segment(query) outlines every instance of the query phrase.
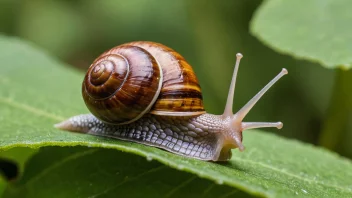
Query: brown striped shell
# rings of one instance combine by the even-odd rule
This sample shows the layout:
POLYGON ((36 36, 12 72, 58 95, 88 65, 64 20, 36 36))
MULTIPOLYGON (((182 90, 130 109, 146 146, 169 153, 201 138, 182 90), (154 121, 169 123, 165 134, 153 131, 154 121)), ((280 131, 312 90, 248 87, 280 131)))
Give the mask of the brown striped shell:
POLYGON ((104 122, 115 124, 124 124, 132 122, 138 119, 147 113, 170 116, 188 116, 199 115, 205 113, 203 105, 201 90, 198 81, 192 68, 179 53, 161 44, 152 42, 139 41, 124 44, 113 48, 98 57, 89 68, 82 85, 82 94, 85 102, 91 113, 104 122))

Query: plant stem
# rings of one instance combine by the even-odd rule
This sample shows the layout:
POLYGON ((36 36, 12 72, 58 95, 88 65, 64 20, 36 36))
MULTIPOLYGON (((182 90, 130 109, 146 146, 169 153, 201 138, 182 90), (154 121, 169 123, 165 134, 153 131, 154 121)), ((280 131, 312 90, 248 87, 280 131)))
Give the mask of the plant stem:
POLYGON ((331 150, 335 150, 337 146, 343 137, 343 132, 344 134, 347 124, 349 115, 351 111, 352 107, 352 87, 351 89, 352 81, 352 71, 348 71, 340 69, 338 69, 336 73, 335 79, 335 83, 333 93, 327 115, 324 123, 322 129, 319 140, 319 144, 331 150))

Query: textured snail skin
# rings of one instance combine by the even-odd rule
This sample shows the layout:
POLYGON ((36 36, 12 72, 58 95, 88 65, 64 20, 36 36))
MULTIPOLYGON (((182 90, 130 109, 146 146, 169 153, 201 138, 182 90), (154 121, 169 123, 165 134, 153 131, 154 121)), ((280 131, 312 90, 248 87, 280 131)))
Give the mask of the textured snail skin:
POLYGON ((140 119, 132 123, 124 125, 113 125, 102 122, 91 114, 82 114, 71 118, 61 123, 57 128, 64 128, 70 131, 109 137, 136 142, 161 148, 174 153, 185 156, 208 161, 225 161, 231 158, 231 149, 237 147, 236 142, 232 141, 234 137, 242 142, 242 133, 239 131, 227 131, 229 123, 227 119, 223 119, 221 115, 203 114, 199 116, 185 117, 173 117, 148 114, 144 116, 140 119))

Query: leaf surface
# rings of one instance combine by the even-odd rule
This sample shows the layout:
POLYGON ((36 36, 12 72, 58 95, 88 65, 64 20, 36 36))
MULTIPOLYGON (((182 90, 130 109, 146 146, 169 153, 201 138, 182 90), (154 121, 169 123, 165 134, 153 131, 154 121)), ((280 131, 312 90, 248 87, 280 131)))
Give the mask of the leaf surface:
POLYGON ((36 153, 37 150, 35 149, 26 148, 22 147, 14 147, 16 148, 9 149, 5 151, 0 152, 0 160, 5 160, 9 162, 10 163, 15 163, 18 169, 18 173, 15 175, 19 175, 22 174, 24 170, 24 166, 27 161, 32 155, 36 153))
POLYGON ((249 195, 225 185, 219 185, 186 172, 181 172, 155 161, 148 161, 144 158, 112 149, 104 149, 80 147, 68 147, 59 149, 56 147, 45 147, 29 161, 26 167, 26 172, 21 181, 4 193, 6 197, 49 197, 53 194, 57 197, 176 197, 216 197, 220 196, 227 197, 231 195, 241 196, 241 197, 249 195))
MULTIPOLYGON (((50 192, 41 188, 44 181, 51 183, 59 182, 61 177, 68 183, 58 183, 58 188, 52 190, 55 192, 68 187, 67 193, 81 194, 84 198, 89 190, 91 196, 103 189, 109 189, 124 177, 113 178, 105 184, 105 188, 99 187, 102 184, 91 179, 91 183, 83 184, 79 177, 85 174, 89 177, 94 172, 105 172, 115 171, 114 167, 128 171, 125 177, 136 177, 145 170, 149 170, 162 164, 182 172, 178 174, 175 170, 157 172, 153 175, 160 184, 166 182, 163 175, 175 174, 175 177, 167 177, 167 182, 182 181, 187 182, 180 187, 187 189, 191 194, 194 183, 184 181, 194 177, 198 181, 198 177, 229 186, 254 195, 269 197, 289 197, 294 196, 319 197, 347 197, 352 196, 352 162, 326 150, 260 131, 246 131, 244 135, 244 144, 247 148, 244 153, 234 149, 232 159, 227 163, 211 163, 183 157, 155 148, 129 142, 81 134, 71 133, 57 130, 53 128, 53 124, 73 115, 87 112, 80 94, 81 81, 84 74, 71 69, 26 42, 2 36, 0 40, 0 60, 5 64, 1 65, 0 80, 1 91, 0 96, 0 117, 1 121, 0 136, 0 150, 5 150, 16 147, 26 147, 35 148, 49 146, 71 146, 67 148, 48 148, 50 152, 45 149, 32 157, 25 170, 23 178, 18 184, 9 186, 9 193, 21 193, 25 189, 45 195, 50 192), (144 157, 149 160, 153 159, 161 164, 150 163, 139 157, 125 154, 116 150, 136 154, 144 157), (90 159, 76 157, 86 153, 94 152, 98 152, 90 159), (55 157, 58 163, 66 162, 57 169, 51 169, 49 163, 55 163, 55 157), (80 171, 76 178, 72 178, 72 171, 70 167, 80 171), (106 156, 109 163, 105 162, 98 166, 98 161, 104 161, 106 156), (94 189, 89 189, 89 185, 97 186, 100 190, 94 189), (29 181, 32 188, 21 187, 26 186, 29 181), (72 164, 65 161, 71 161, 70 155, 73 159, 72 164), (37 176, 45 173, 45 177, 37 176), (84 147, 72 148, 79 145, 84 147), (140 172, 133 171, 140 168, 140 172), (39 167, 48 167, 43 170, 39 167), (70 184, 76 187, 71 189, 70 184)), ((142 177, 140 185, 149 183, 150 176, 142 177)), ((157 195, 145 188, 138 188, 143 193, 157 195)), ((232 192, 220 190, 219 195, 225 195, 232 192)), ((207 184, 205 180, 199 180, 207 184)))
POLYGON ((264 43, 279 52, 291 55, 298 58, 305 59, 315 62, 319 62, 322 65, 329 68, 334 68, 339 67, 348 68, 352 68, 352 27, 350 24, 352 20, 352 16, 350 10, 352 6, 352 1, 348 0, 312 0, 308 1, 300 0, 291 1, 279 0, 265 0, 257 11, 252 21, 251 28, 251 32, 264 43))
POLYGON ((1 197, 5 189, 6 185, 6 183, 4 179, 0 176, 0 195, 1 197))

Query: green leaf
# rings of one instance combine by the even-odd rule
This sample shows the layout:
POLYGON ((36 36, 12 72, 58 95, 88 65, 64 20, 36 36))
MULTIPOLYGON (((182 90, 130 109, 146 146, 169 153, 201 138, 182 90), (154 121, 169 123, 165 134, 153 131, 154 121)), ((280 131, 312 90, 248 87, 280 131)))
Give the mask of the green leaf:
POLYGON ((251 32, 263 42, 277 51, 294 56, 298 58, 305 59, 317 62, 326 67, 331 68, 339 67, 348 68, 352 68, 352 27, 350 24, 352 20, 351 9, 352 1, 348 0, 312 0, 308 1, 300 0, 291 1, 279 0, 268 0, 263 2, 254 17, 251 26, 251 32))
POLYGON ((83 147, 67 148, 48 147, 43 149, 27 163, 27 172, 19 182, 5 193, 5 197, 49 197, 53 194, 57 197, 125 197, 161 197, 213 197, 234 195, 243 197, 249 195, 225 185, 219 185, 206 179, 202 179, 192 174, 178 171, 155 161, 148 161, 144 158, 110 149, 102 149, 92 148, 88 149, 83 147))
POLYGON ((12 162, 16 164, 18 166, 19 170, 19 174, 22 174, 24 170, 24 166, 26 162, 32 155, 36 153, 37 150, 35 149, 25 148, 21 147, 17 147, 5 151, 1 151, 0 154, 0 159, 4 159, 10 162, 12 162))
POLYGON ((6 187, 6 183, 4 179, 3 179, 1 175, 0 176, 0 197, 1 197, 6 187))
MULTIPOLYGON (((139 155, 156 161, 178 170, 191 173, 199 177, 230 186, 254 195, 269 197, 288 197, 293 196, 322 197, 347 197, 352 196, 352 162, 328 151, 306 144, 258 131, 246 131, 244 135, 245 152, 234 151, 232 159, 227 163, 211 163, 183 157, 155 148, 129 142, 61 131, 54 129, 53 124, 70 116, 87 112, 80 94, 81 81, 84 74, 70 69, 29 44, 16 39, 5 37, 0 37, 0 59, 4 64, 1 69, 0 82, 2 89, 0 93, 0 116, 1 120, 0 137, 0 151, 15 147, 26 147, 35 148, 47 146, 80 146, 115 149, 139 155)), ((24 180, 29 180, 37 175, 38 167, 44 167, 46 158, 35 155, 25 170, 24 180)), ((103 171, 110 168, 103 166, 94 168, 94 159, 79 167, 85 173, 90 170, 103 171)), ((138 159, 130 155, 119 158, 123 154, 116 152, 114 160, 109 162, 118 167, 123 160, 133 161, 138 159)), ((52 175, 45 178, 53 182, 59 182, 62 174, 53 173, 51 169, 47 169, 45 174, 52 175)), ((79 194, 90 189, 82 184, 75 192, 79 194)), ((138 167, 140 163, 132 163, 125 169, 131 171, 138 167)), ((32 190, 38 193, 43 190, 43 194, 47 193, 36 183, 32 190)), ((60 152, 75 152, 76 148, 70 148, 63 151, 58 150, 58 155, 52 155, 60 158, 60 152)), ((151 193, 146 189, 137 189, 147 194, 151 193)), ((73 171, 65 166, 61 171, 73 171)), ((192 191, 193 185, 189 184, 188 191, 192 191)), ((113 152, 107 149, 103 151, 96 152, 113 152)), ((81 152, 91 152, 88 148, 81 152)), ((169 177, 168 182, 172 182, 173 178, 169 177)), ((91 185, 101 185, 96 182, 91 185)), ((76 163, 82 163, 78 159, 76 163)), ((145 159, 142 163, 148 163, 145 159)), ((137 175, 131 173, 132 177, 137 175)))

